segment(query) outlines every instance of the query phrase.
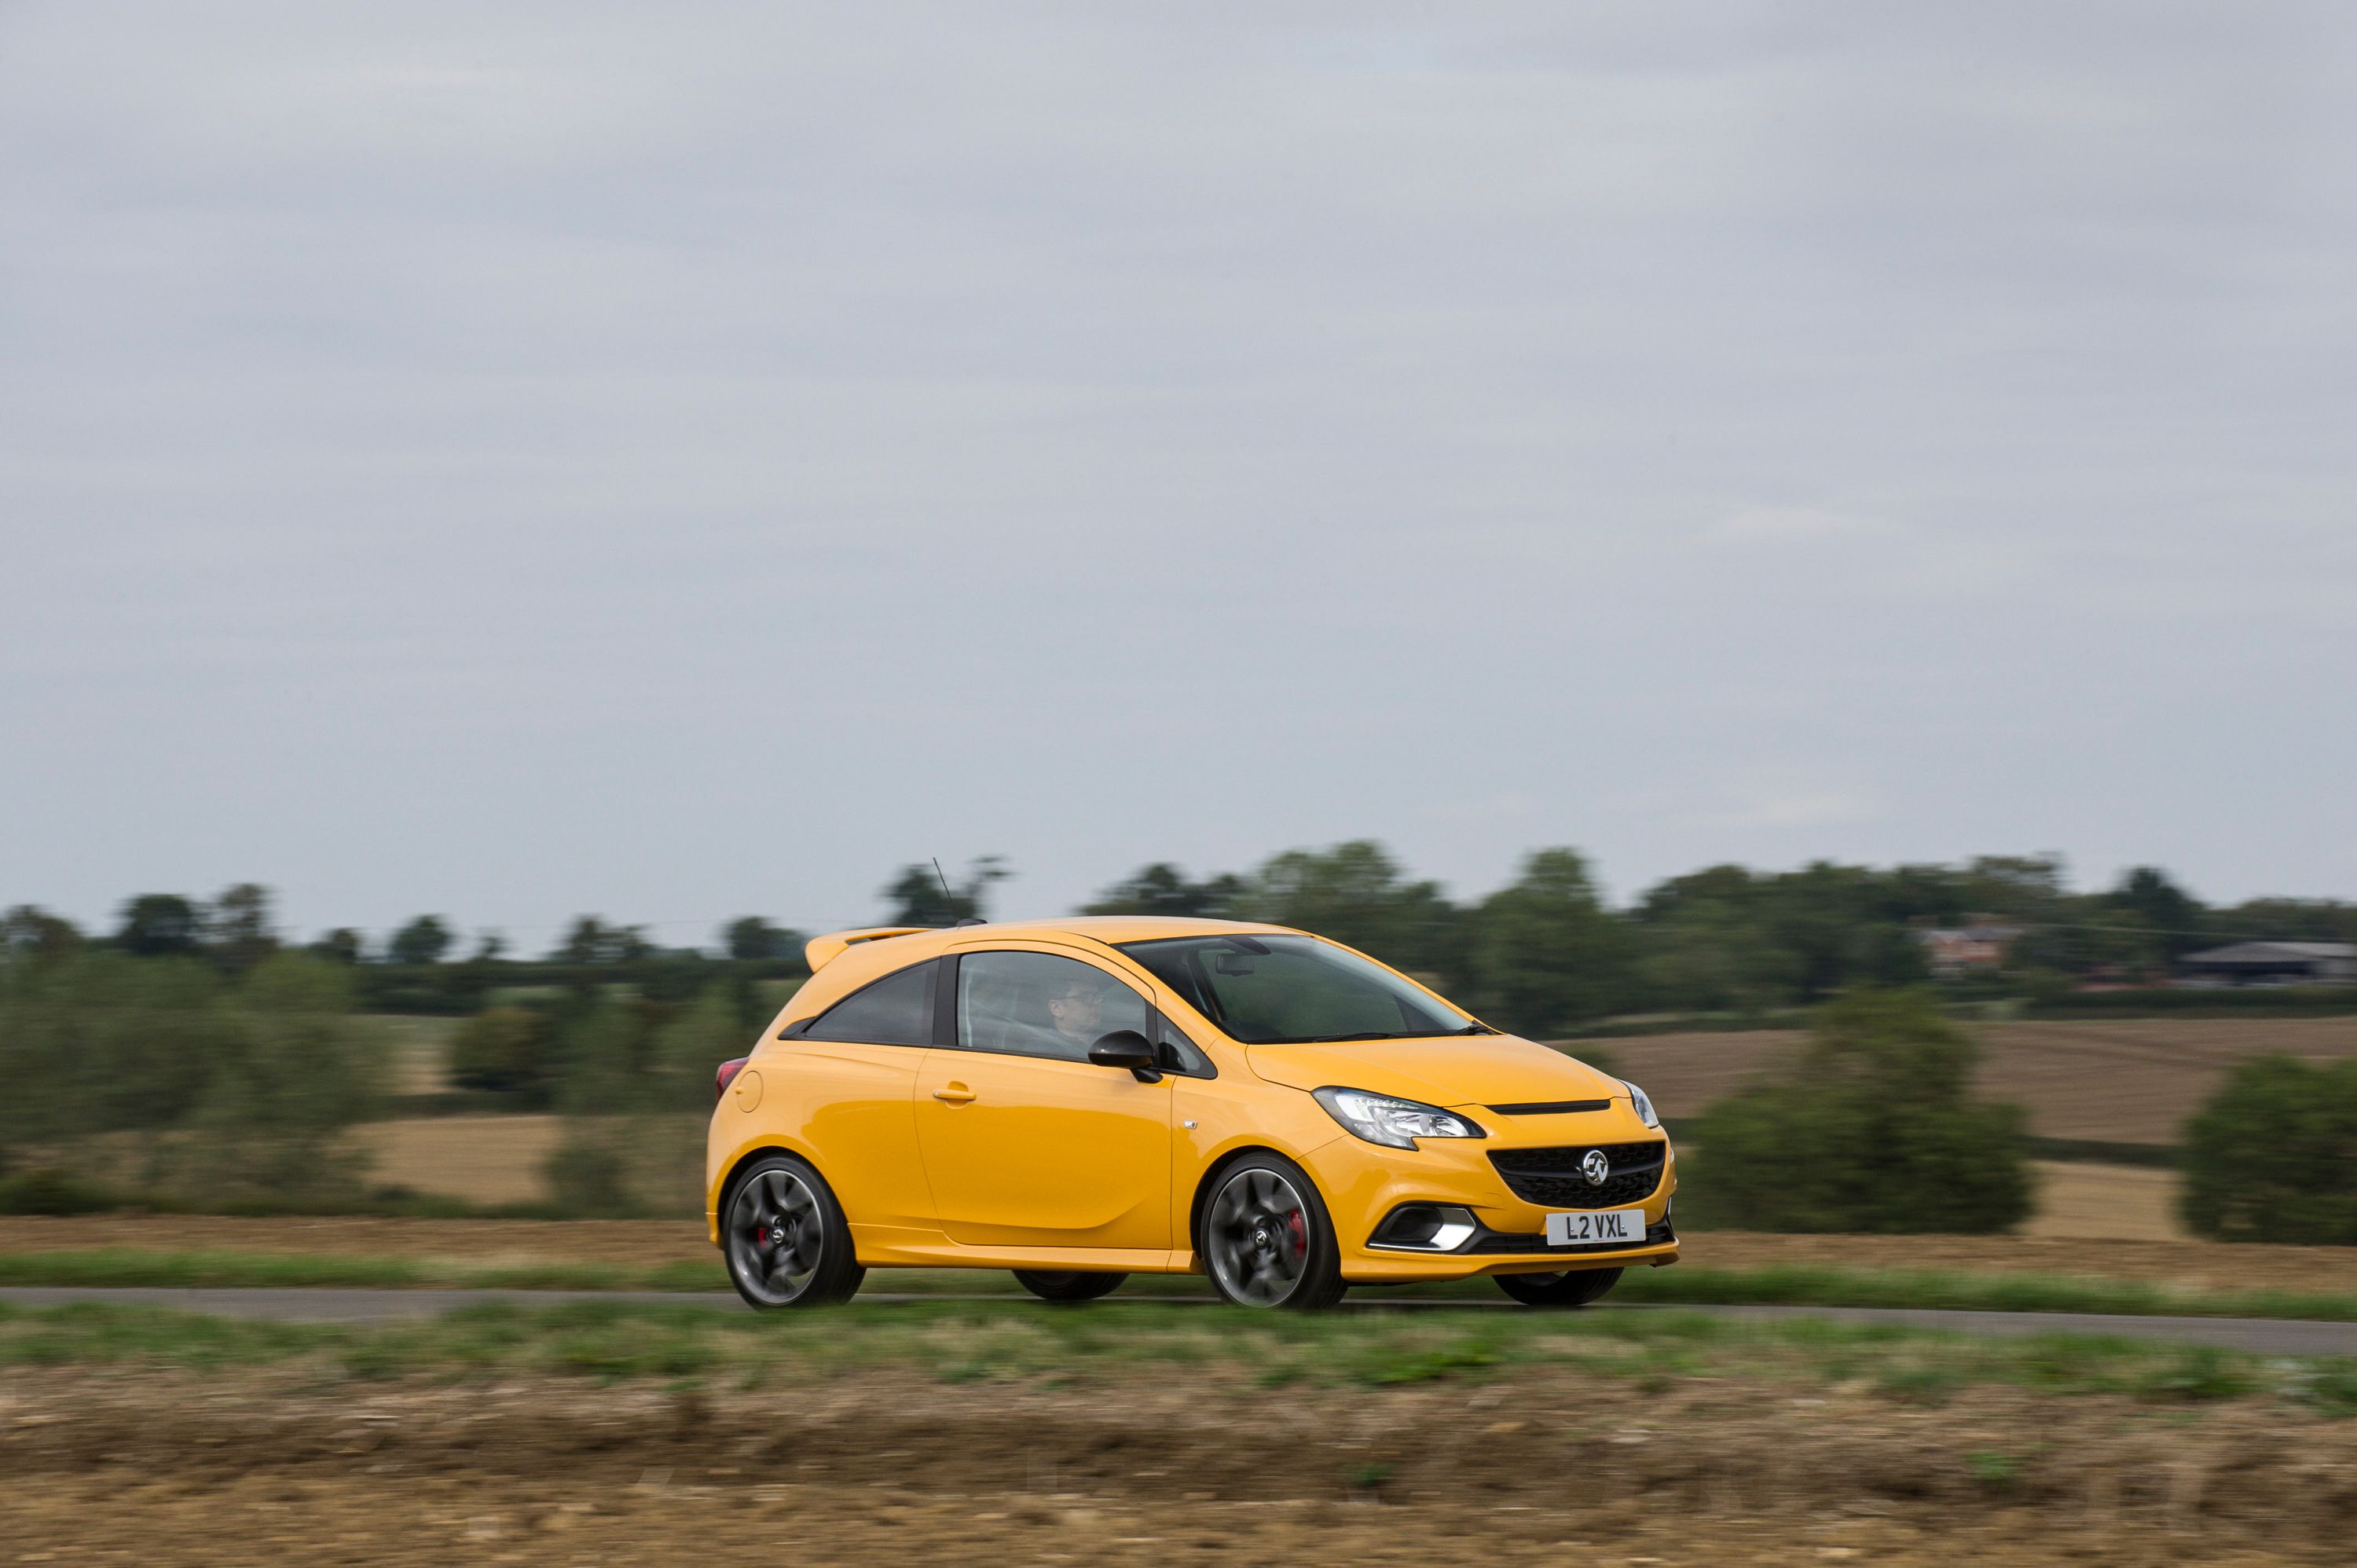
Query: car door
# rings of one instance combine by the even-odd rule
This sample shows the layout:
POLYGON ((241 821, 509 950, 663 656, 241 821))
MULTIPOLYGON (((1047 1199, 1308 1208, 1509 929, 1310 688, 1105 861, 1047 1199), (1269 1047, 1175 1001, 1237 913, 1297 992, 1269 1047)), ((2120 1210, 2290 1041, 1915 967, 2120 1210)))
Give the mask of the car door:
POLYGON ((1086 1061, 1087 1046, 1108 1032, 1146 1028, 1151 1015, 1146 997, 1119 972, 1082 953, 985 947, 945 958, 942 983, 953 988, 953 1046, 927 1053, 915 1098, 918 1140, 940 1222, 952 1241, 974 1246, 1165 1249, 1170 1247, 1170 1081, 1141 1082, 1129 1071, 1086 1061))

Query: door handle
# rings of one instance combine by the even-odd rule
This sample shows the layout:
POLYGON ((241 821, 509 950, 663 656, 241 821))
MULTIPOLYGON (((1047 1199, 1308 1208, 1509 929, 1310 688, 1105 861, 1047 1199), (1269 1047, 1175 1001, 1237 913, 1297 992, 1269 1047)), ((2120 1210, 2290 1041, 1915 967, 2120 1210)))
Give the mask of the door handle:
POLYGON ((933 1098, 947 1102, 956 1104, 970 1102, 976 1098, 975 1093, 961 1082, 953 1081, 933 1091, 933 1098))

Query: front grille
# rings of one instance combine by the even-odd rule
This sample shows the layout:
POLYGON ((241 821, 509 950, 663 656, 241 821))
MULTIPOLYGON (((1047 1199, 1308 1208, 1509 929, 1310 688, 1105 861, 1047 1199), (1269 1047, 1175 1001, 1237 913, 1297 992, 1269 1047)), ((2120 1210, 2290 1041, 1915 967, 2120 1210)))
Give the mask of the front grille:
POLYGON ((1654 1140, 1640 1143, 1492 1151, 1490 1159, 1514 1195, 1523 1200, 1554 1208, 1603 1208, 1641 1202, 1658 1187, 1663 1173, 1665 1142, 1654 1140), (1601 1186, 1591 1185, 1581 1169, 1582 1161, 1595 1150, 1600 1150, 1610 1164, 1610 1175, 1601 1186))
POLYGON ((1506 1115, 1539 1115, 1583 1112, 1607 1110, 1612 1102, 1608 1099, 1542 1102, 1523 1102, 1489 1105, 1487 1109, 1506 1115))
MULTIPOLYGON (((1469 1254, 1577 1254, 1633 1250, 1619 1242, 1584 1243, 1558 1247, 1549 1246, 1544 1233, 1487 1232, 1464 1251, 1469 1254)), ((1670 1221, 1666 1220, 1648 1227, 1642 1246, 1651 1247, 1673 1242, 1677 1239, 1670 1221)))

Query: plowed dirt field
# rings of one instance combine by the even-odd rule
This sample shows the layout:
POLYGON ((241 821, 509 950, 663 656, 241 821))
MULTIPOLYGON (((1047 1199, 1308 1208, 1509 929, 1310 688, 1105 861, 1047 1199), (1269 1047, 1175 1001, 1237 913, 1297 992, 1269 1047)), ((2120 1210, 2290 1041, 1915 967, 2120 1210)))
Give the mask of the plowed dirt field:
MULTIPOLYGON (((1984 1096, 2024 1104, 2033 1134, 2050 1138, 2162 1144, 2177 1143, 2183 1122, 2215 1090, 2234 1064, 2275 1052, 2319 1061, 2357 1056, 2357 1017, 2249 1020, 2144 1019, 2093 1023, 2016 1023, 1966 1026, 1985 1050, 1978 1082, 1984 1096)), ((1737 1092, 1803 1039, 1797 1030, 1665 1035, 1591 1042, 1629 1077, 1644 1086, 1666 1116, 1696 1116, 1716 1100, 1737 1092)), ((1584 1042, 1574 1040, 1564 1047, 1578 1055, 1584 1042)))
POLYGON ((525 1381, 502 1384, 328 1384, 253 1374, 137 1379, 53 1370, 14 1376, 0 1392, 0 1552, 15 1563, 661 1564, 688 1560, 841 1563, 1345 1562, 1675 1564, 2343 1563, 2357 1503, 2357 1424, 2253 1402, 2171 1410, 2106 1396, 2058 1401, 1992 1387, 1927 1407, 1862 1391, 1687 1380, 1662 1389, 1548 1370, 1394 1390, 1261 1389, 1232 1370, 1174 1376, 1166 1369, 1123 1386, 945 1385, 899 1373, 847 1372, 809 1388, 721 1392, 525 1381))

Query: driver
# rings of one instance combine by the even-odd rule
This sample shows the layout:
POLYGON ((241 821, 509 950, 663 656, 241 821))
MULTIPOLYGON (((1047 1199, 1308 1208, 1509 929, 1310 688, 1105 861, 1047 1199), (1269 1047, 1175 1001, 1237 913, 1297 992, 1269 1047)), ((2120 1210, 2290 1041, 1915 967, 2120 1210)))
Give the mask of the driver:
POLYGON ((1048 1006, 1053 1027, 1060 1040, 1070 1047, 1074 1056, 1082 1058, 1102 1033, 1103 987, 1082 977, 1060 983, 1049 996, 1048 1006))

